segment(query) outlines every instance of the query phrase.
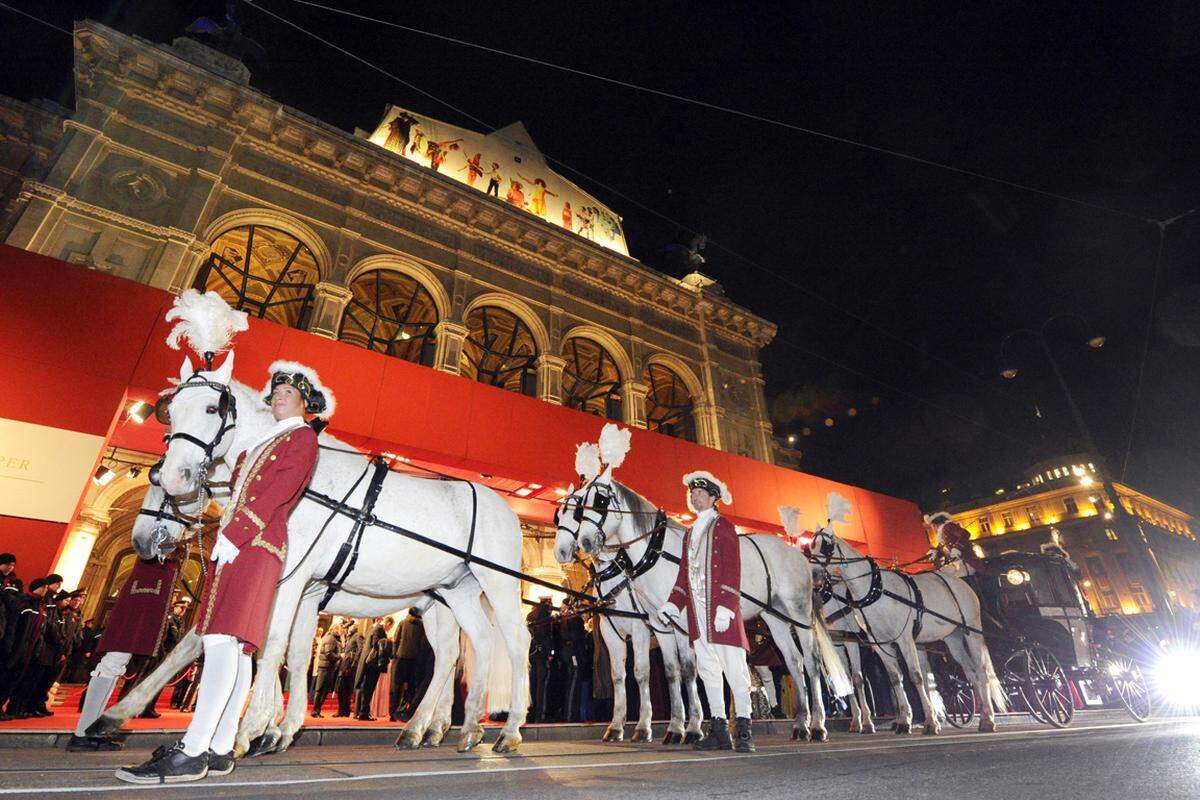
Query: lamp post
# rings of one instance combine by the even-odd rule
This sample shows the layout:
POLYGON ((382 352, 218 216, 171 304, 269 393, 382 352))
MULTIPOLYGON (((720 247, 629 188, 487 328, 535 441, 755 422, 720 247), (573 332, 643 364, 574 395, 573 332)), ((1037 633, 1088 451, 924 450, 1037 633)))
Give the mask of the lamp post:
MULTIPOLYGON (((1020 335, 1032 336, 1038 343, 1066 400, 1080 437, 1092 457, 1106 496, 1113 509, 1114 525, 1127 542, 1131 543, 1130 549, 1138 560, 1155 609, 1169 617, 1173 615, 1173 608, 1164 585, 1164 579, 1144 530, 1138 522, 1124 507, 1112 481, 1103 458, 1097 448, 1084 418, 1068 386, 1046 337, 1046 331, 1051 324, 1061 319, 1076 319, 1086 327, 1086 320, 1075 314, 1060 314, 1048 318, 1036 330, 1024 328, 1009 332, 1001 342, 1001 357, 1009 340, 1020 335)), ((1084 340, 1089 347, 1097 350, 1105 344, 1105 337, 1093 333, 1084 340)), ((1010 380, 1016 378, 1019 370, 1007 362, 1001 369, 1002 377, 1010 380)))

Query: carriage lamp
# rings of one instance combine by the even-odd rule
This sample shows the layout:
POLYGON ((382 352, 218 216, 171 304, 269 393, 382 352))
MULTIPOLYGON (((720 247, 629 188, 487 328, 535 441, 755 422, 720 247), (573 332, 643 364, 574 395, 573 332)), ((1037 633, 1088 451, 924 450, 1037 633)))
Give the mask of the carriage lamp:
POLYGON ((1017 569, 1009 569, 1004 575, 1008 583, 1013 586, 1020 586, 1029 580, 1028 574, 1021 570, 1017 569))
POLYGON ((1200 707, 1200 684, 1196 680, 1196 675, 1200 673, 1200 652, 1187 646, 1165 652, 1160 658, 1155 669, 1155 677, 1158 688, 1164 698, 1173 705, 1182 708, 1193 708, 1200 707))

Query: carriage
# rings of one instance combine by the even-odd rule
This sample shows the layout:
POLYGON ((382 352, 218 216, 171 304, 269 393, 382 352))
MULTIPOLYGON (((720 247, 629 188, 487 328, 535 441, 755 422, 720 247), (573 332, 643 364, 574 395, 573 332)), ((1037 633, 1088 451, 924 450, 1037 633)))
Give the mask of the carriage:
MULTIPOLYGON (((1012 710, 1025 711, 1040 722, 1060 728, 1070 725, 1077 705, 1123 708, 1136 720, 1145 721, 1151 713, 1151 692, 1143 665, 1148 660, 1135 644, 1122 642, 1093 614, 1077 583, 1077 570, 1070 561, 1057 555, 1010 552, 983 560, 984 570, 970 579, 980 598, 984 635, 997 667, 997 673, 1012 710)), ((961 729, 971 724, 976 712, 977 697, 954 661, 939 646, 926 649, 934 681, 945 705, 946 721, 961 729)))

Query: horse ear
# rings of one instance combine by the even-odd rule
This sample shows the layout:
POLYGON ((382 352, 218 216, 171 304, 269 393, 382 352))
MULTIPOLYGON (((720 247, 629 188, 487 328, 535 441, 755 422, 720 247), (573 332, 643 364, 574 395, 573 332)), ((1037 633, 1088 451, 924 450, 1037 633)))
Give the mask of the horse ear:
POLYGON ((234 361, 234 353, 230 351, 222 364, 214 373, 214 377, 217 381, 226 384, 230 383, 234 361))
POLYGON ((181 367, 179 377, 181 382, 186 381, 194 372, 189 356, 185 354, 181 367))

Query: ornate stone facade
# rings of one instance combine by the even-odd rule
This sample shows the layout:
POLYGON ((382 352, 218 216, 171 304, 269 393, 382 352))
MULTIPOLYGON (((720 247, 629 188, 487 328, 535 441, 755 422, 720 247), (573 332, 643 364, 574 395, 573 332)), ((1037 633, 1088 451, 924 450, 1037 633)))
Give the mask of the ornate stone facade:
POLYGON ((318 272, 299 325, 336 339, 355 279, 370 268, 396 270, 421 283, 438 315, 426 364, 459 373, 471 311, 486 303, 509 310, 528 328, 539 352, 525 391, 549 402, 563 402, 564 343, 570 334, 591 338, 610 351, 620 373, 620 403, 609 415, 646 428, 649 406, 661 405, 646 372, 655 363, 673 372, 691 418, 670 430, 711 446, 771 462, 772 454, 758 353, 775 335, 776 326, 727 300, 719 291, 668 276, 273 100, 252 88, 243 65, 188 39, 160 46, 89 21, 75 26, 75 110, 0 99, 0 235, 9 244, 178 292, 195 284, 219 236, 242 225, 280 230, 307 248, 318 272))

